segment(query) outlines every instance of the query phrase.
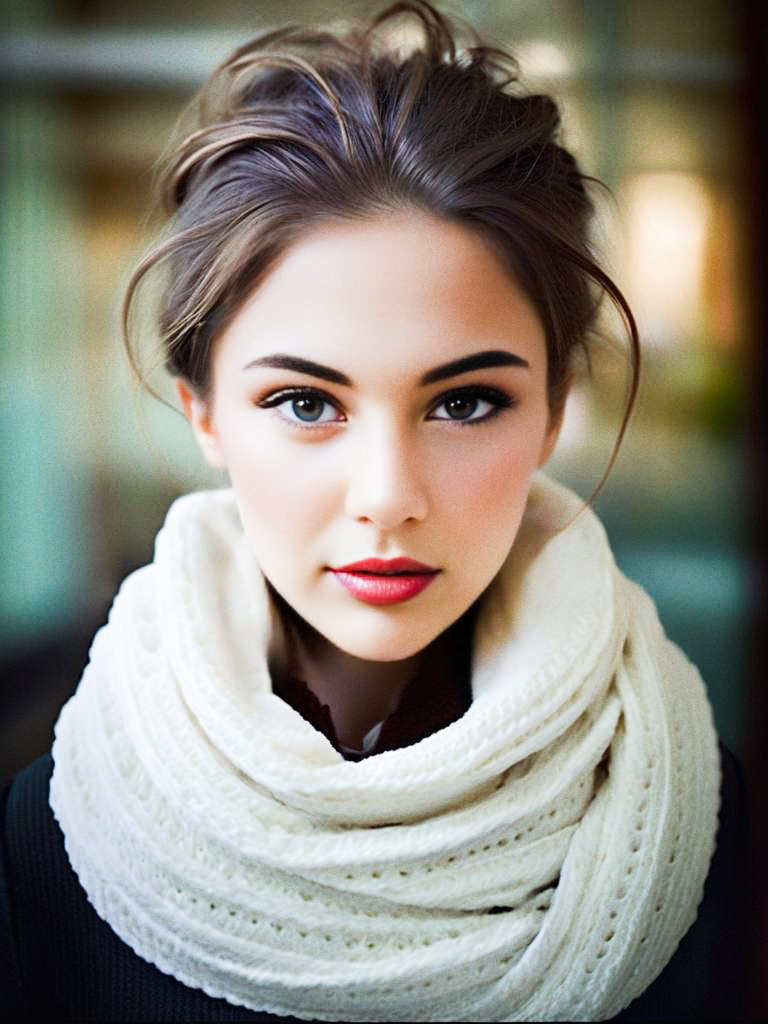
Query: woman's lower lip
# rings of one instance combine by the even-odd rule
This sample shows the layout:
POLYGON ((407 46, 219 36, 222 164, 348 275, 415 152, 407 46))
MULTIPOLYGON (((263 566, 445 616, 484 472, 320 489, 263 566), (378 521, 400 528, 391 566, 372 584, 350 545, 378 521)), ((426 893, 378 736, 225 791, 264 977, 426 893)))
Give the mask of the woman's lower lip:
POLYGON ((425 589, 437 576, 439 572, 390 575, 363 573, 333 570, 334 575, 339 581, 355 598, 369 604, 380 605, 399 603, 414 597, 425 589))

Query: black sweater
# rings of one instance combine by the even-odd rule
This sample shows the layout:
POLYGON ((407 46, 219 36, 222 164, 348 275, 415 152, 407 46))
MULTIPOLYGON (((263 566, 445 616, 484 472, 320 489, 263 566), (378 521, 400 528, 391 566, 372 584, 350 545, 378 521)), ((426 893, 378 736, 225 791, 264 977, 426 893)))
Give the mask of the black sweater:
MULTIPOLYGON (((68 862, 61 833, 47 802, 52 760, 48 754, 19 774, 4 790, 2 802, 2 874, 0 888, 0 1014, 8 1020, 193 1021, 294 1021, 234 1006, 185 985, 138 957, 94 911, 68 862)), ((654 984, 617 1018, 621 1021, 740 1019, 743 986, 745 881, 743 856, 745 847, 745 805, 743 784, 737 763, 723 747, 723 799, 717 847, 697 920, 682 941, 676 954, 654 984)))

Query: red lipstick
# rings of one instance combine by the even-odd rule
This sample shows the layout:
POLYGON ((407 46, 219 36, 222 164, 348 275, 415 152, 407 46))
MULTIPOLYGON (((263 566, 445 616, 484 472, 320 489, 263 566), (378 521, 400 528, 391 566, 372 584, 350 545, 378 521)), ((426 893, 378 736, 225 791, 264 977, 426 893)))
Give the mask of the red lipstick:
POLYGON ((422 592, 436 577, 440 571, 429 566, 411 559, 401 557, 388 560, 372 558, 331 569, 338 581, 357 599, 369 604, 380 605, 399 603, 407 600, 422 592))

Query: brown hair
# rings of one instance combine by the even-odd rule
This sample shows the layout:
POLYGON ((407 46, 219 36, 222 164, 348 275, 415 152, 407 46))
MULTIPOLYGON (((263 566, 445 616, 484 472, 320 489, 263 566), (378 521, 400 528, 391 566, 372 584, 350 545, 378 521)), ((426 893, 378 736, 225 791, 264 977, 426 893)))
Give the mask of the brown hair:
POLYGON ((629 335, 632 373, 623 418, 604 480, 621 445, 638 388, 640 354, 637 329, 626 299, 591 255, 588 232, 593 209, 586 186, 590 181, 558 139, 561 117, 550 96, 527 93, 518 85, 515 59, 505 51, 483 45, 471 29, 471 44, 459 49, 456 28, 425 0, 407 0, 389 5, 365 27, 340 34, 292 26, 265 33, 240 48, 214 72, 195 103, 202 124, 169 155, 161 180, 166 205, 174 220, 174 234, 144 258, 128 285, 123 320, 130 355, 129 315, 137 287, 149 270, 167 261, 170 273, 159 316, 167 370, 185 379, 204 400, 210 395, 212 346, 218 333, 282 252, 312 226, 326 221, 364 218, 411 209, 454 222, 483 235, 506 262, 535 305, 547 334, 549 406, 558 409, 566 389, 576 348, 583 349, 602 295, 607 295, 622 316, 629 335), (408 53, 400 52, 382 26, 404 13, 420 21, 424 41, 408 53))

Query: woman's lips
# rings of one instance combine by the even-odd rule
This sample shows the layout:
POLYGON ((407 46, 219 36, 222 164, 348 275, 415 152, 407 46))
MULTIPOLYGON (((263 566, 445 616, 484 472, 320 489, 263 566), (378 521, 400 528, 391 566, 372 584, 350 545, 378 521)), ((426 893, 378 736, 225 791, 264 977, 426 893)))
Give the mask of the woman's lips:
POLYGON ((355 598, 369 604, 380 605, 392 604, 405 601, 415 596, 425 589, 436 577, 440 571, 417 561, 405 558, 398 558, 387 560, 372 558, 331 569, 336 578, 355 598))

